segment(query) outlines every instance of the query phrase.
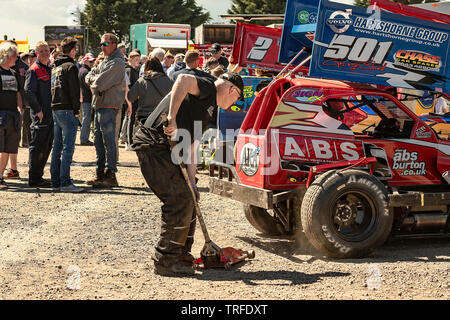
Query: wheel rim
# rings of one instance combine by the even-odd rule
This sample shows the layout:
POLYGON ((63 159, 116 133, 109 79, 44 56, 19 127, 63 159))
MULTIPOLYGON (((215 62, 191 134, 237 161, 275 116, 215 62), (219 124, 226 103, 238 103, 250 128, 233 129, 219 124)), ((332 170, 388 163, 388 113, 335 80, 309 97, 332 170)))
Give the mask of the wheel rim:
POLYGON ((342 239, 349 242, 358 242, 363 241, 370 237, 375 231, 377 219, 376 208, 374 201, 368 194, 359 191, 353 190, 344 192, 335 199, 331 207, 330 212, 331 225, 337 235, 342 239))

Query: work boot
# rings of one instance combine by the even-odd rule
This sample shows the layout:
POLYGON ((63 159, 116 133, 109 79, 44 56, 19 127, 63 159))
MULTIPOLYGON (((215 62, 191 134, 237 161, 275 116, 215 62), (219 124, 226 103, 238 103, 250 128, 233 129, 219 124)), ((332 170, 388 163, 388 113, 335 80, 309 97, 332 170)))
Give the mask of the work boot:
POLYGON ((195 274, 195 272, 192 265, 189 266, 181 263, 176 263, 169 266, 164 266, 160 264, 155 263, 154 266, 154 273, 161 276, 191 276, 195 274))
POLYGON ((96 171, 96 173, 95 177, 90 180, 86 181, 86 184, 89 185, 94 185, 94 183, 98 183, 98 182, 103 180, 105 178, 105 174, 104 170, 100 171, 96 171))
POLYGON ((181 261, 180 262, 189 266, 192 266, 192 264, 195 259, 193 255, 189 252, 184 251, 182 255, 181 261))
POLYGON ((105 173, 105 177, 101 180, 93 184, 93 188, 109 188, 118 187, 118 184, 115 173, 110 171, 108 168, 105 173))

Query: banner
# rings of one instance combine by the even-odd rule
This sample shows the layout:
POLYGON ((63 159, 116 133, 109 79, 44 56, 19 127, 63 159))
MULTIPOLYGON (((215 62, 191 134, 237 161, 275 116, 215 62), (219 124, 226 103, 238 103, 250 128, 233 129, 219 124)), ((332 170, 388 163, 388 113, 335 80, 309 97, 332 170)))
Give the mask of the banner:
MULTIPOLYGON (((311 49, 313 45, 314 33, 316 29, 319 0, 287 0, 282 36, 278 61, 282 63, 289 63, 297 54, 304 47, 311 49)), ((302 54, 293 64, 297 65, 310 55, 310 49, 309 51, 302 54)))
POLYGON ((233 47, 231 63, 237 64, 245 68, 258 69, 263 69, 279 71, 284 67, 278 62, 279 47, 282 30, 277 28, 273 28, 239 22, 238 22, 236 27, 235 38, 233 47))
POLYGON ((403 88, 444 92, 450 92, 449 36, 450 32, 449 25, 406 16, 341 4, 325 0, 321 1, 310 69, 310 76, 382 85, 403 88))

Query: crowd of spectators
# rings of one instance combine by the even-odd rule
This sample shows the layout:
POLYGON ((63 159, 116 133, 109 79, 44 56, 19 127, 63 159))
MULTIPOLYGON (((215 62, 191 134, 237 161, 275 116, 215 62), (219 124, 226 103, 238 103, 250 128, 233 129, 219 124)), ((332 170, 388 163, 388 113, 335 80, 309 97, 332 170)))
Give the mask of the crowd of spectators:
POLYGON ((92 53, 80 54, 78 40, 67 36, 53 52, 45 41, 39 41, 31 52, 20 53, 14 41, 3 42, 0 47, 1 100, 0 113, 0 190, 9 188, 5 180, 21 178, 17 166, 17 157, 19 146, 28 148, 28 187, 50 188, 62 192, 81 192, 86 188, 74 185, 70 172, 77 134, 79 130, 79 146, 93 147, 96 154, 96 169, 91 180, 85 183, 95 188, 112 188, 119 185, 117 180, 119 147, 122 142, 127 150, 131 150, 133 135, 164 97, 168 94, 179 75, 186 74, 214 79, 226 72, 229 64, 219 44, 212 45, 209 58, 201 69, 199 52, 193 50, 172 52, 161 48, 153 48, 148 56, 142 55, 138 48, 127 53, 126 47, 114 34, 106 33, 101 37, 99 54, 95 57, 92 53), (44 169, 50 157, 50 180, 44 179, 44 169))

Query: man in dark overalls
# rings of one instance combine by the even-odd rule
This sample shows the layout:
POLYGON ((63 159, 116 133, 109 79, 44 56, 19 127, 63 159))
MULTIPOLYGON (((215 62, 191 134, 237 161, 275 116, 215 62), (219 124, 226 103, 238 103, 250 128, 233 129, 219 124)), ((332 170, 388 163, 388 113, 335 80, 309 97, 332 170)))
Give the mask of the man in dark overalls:
POLYGON ((32 121, 31 130, 31 139, 29 149, 29 179, 28 184, 32 187, 51 187, 51 182, 43 179, 44 168, 49 157, 52 148, 54 135, 53 130, 53 122, 52 111, 50 107, 52 98, 51 95, 51 67, 49 66, 50 56, 50 49, 46 42, 42 41, 37 43, 35 51, 37 55, 37 60, 29 69, 26 76, 25 89, 26 97, 31 109, 31 117, 32 121))
POLYGON ((186 164, 190 182, 196 194, 198 200, 200 196, 195 179, 196 167, 195 154, 201 139, 202 134, 210 120, 212 112, 211 108, 218 108, 227 109, 243 96, 243 83, 241 78, 238 74, 229 72, 223 75, 216 80, 185 74, 180 75, 175 83, 171 92, 159 104, 135 134, 132 147, 136 151, 142 173, 148 185, 158 198, 163 202, 162 211, 162 222, 160 238, 155 248, 154 261, 154 272, 159 275, 168 276, 193 275, 193 257, 190 253, 194 239, 196 215, 194 209, 194 199, 177 163, 174 163, 174 154, 179 152, 179 146, 183 147, 183 157, 187 156, 186 164), (182 141, 171 152, 168 138, 182 137, 182 141), (167 115, 167 126, 163 127, 163 114, 167 115))

